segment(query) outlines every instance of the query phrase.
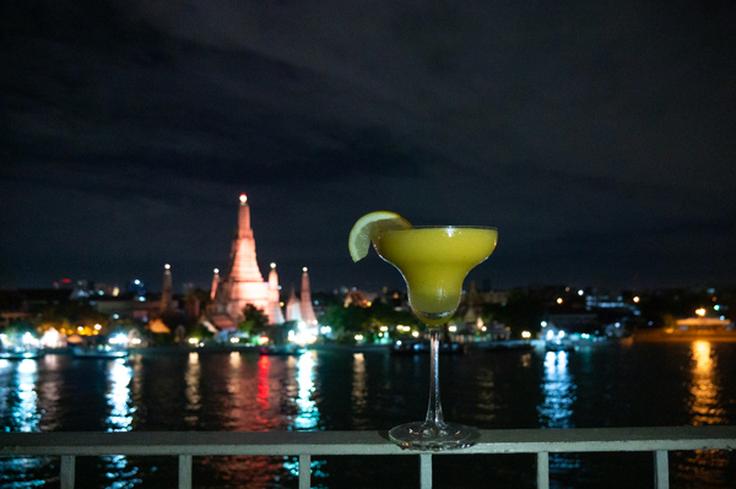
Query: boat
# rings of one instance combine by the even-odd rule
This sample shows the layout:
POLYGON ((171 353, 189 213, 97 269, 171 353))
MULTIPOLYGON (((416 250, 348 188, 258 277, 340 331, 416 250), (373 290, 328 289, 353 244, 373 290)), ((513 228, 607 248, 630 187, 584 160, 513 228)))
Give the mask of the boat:
POLYGON ((509 340, 503 340, 499 341, 480 342, 471 345, 474 350, 490 352, 503 351, 529 351, 535 349, 534 345, 529 341, 521 340, 523 341, 509 340))
MULTIPOLYGON (((397 340, 391 347, 391 354, 421 354, 430 352, 430 345, 429 341, 421 340, 397 340)), ((465 348, 463 344, 455 342, 440 342, 440 354, 461 354, 465 353, 465 348)))
POLYGON ((277 356, 300 355, 306 351, 304 347, 291 343, 281 344, 277 345, 273 344, 263 345, 259 347, 259 353, 262 355, 273 356, 277 356))
POLYGON ((16 349, 4 350, 0 351, 0 359, 7 360, 16 360, 35 359, 40 357, 45 353, 41 350, 37 349, 33 348, 33 349, 24 348, 22 349, 16 349))
POLYGON ((72 348, 72 355, 76 358, 101 359, 114 359, 127 357, 129 354, 128 349, 112 348, 107 345, 99 345, 95 347, 91 346, 85 347, 78 346, 72 348))

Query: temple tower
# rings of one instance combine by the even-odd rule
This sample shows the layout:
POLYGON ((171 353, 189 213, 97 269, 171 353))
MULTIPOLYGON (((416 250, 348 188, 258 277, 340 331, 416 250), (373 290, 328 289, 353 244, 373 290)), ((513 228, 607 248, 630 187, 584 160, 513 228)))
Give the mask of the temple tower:
POLYGON ((172 278, 171 265, 167 263, 164 266, 162 290, 159 309, 160 313, 164 313, 172 309, 173 285, 172 278))
POLYGON ((246 304, 251 304, 260 309, 268 316, 270 323, 275 323, 280 318, 274 317, 275 309, 279 302, 277 275, 275 285, 264 280, 257 263, 254 234, 251 225, 251 215, 247 195, 242 193, 239 197, 238 221, 237 232, 232 244, 230 259, 230 269, 227 278, 218 288, 217 297, 224 306, 226 314, 235 321, 242 319, 244 309, 246 304))
POLYGON ((301 308, 301 317, 304 322, 310 325, 317 325, 317 320, 313 308, 311 297, 311 289, 307 266, 302 268, 302 269, 300 298, 301 308))

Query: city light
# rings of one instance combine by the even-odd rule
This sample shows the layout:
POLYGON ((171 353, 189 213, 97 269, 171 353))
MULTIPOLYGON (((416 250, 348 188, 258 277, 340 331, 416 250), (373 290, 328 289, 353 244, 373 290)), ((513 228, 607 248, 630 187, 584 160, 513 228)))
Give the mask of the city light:
POLYGON ((554 331, 550 330, 549 329, 546 333, 545 338, 547 341, 551 341, 554 339, 555 335, 554 331))
POLYGON ((308 267, 304 266, 302 269, 303 274, 304 273, 308 272, 308 267))
POLYGON ((219 268, 214 268, 213 271, 214 274, 219 274, 219 268))
POLYGON ((562 297, 558 297, 556 300, 556 303, 559 305, 563 304, 564 301, 562 297))
POLYGON ((704 307, 699 307, 699 308, 695 310, 695 314, 699 317, 703 317, 705 316, 707 311, 706 310, 704 307))
POLYGON ((320 333, 324 335, 327 335, 331 333, 332 332, 332 328, 329 326, 321 326, 320 329, 320 333))
POLYGON ((273 269, 275 269, 277 265, 276 264, 275 262, 271 262, 270 264, 270 268, 273 269))
POLYGON ((456 333, 458 329, 456 325, 451 325, 448 327, 448 331, 452 333, 456 333))
POLYGON ((584 291, 583 289, 579 289, 577 292, 578 296, 582 296, 584 295, 584 291))
POLYGON ((420 334, 419 331, 415 330, 410 334, 415 338, 418 338, 420 334))
POLYGON ((171 265, 169 263, 165 263, 167 264, 164 264, 164 269, 168 271, 169 270, 171 269, 171 265))
POLYGON ((543 320, 543 321, 540 322, 540 324, 542 328, 546 328, 548 326, 548 322, 543 320))
POLYGON ((190 345, 197 345, 200 341, 200 339, 195 337, 191 337, 187 340, 190 345))
POLYGON ((36 338, 29 332, 25 332, 22 336, 21 340, 23 345, 29 347, 37 347, 39 342, 37 338, 36 338))
POLYGON ((45 332, 42 336, 40 341, 42 346, 46 348, 59 348, 64 346, 64 341, 63 343, 60 333, 56 329, 52 327, 45 332))
POLYGON ((358 334, 354 335, 354 340, 357 342, 362 342, 364 340, 364 336, 361 334, 358 334))
POLYGON ((137 346, 141 344, 142 342, 141 338, 135 337, 130 339, 130 345, 137 346))
POLYGON ((638 296, 634 296, 632 300, 633 300, 633 302, 638 304, 640 301, 640 297, 638 296))
POLYGON ((108 343, 111 345, 115 345, 124 346, 128 344, 128 338, 126 334, 122 333, 118 333, 114 335, 113 335, 108 339, 108 343))
POLYGON ((239 197, 239 200, 241 205, 245 205, 246 204, 248 199, 246 194, 245 193, 241 193, 239 197))
POLYGON ((713 309, 716 311, 720 311, 721 307, 719 304, 715 304, 717 305, 714 305, 713 309))
POLYGON ((102 325, 100 323, 96 323, 94 326, 94 330, 96 331, 100 331, 102 329, 102 325))
POLYGON ((232 337, 229 339, 230 343, 236 344, 240 342, 240 338, 236 337, 232 337))
POLYGON ((521 332, 521 336, 523 339, 527 339, 531 338, 532 335, 530 331, 526 330, 525 330, 521 332))
POLYGON ((385 326, 380 326, 379 329, 381 332, 387 332, 388 330, 388 326, 383 325, 385 326))

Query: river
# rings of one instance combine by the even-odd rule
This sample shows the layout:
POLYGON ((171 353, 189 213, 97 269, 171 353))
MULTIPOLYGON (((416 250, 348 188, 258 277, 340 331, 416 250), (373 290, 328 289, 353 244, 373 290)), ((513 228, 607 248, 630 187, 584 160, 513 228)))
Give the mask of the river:
MULTIPOLYGON (((428 356, 392 356, 386 352, 311 351, 297 357, 262 357, 255 353, 201 351, 134 354, 129 359, 105 360, 53 355, 19 361, 0 360, 0 420, 6 431, 78 431, 185 430, 243 431, 286 430, 384 430, 396 424, 422 418, 426 401, 428 356)), ((736 345, 697 341, 690 344, 659 344, 607 345, 571 352, 475 352, 460 356, 441 357, 442 393, 446 419, 484 428, 589 427, 736 424, 736 345)), ((553 488, 652 488, 652 454, 554 454, 549 461, 553 488)), ((435 457, 435 488, 532 488, 535 484, 534 457, 530 455, 435 457)), ((313 485, 325 488, 397 488, 418 487, 418 462, 402 457, 326 457, 313 460, 313 485)), ((194 464, 195 488, 269 488, 296 487, 296 460, 282 457, 196 457, 194 464)), ((174 457, 79 457, 76 476, 82 488, 175 488, 177 462, 174 457)), ((736 488, 736 456, 732 452, 672 452, 670 460, 672 488, 736 488)), ((57 487, 58 459, 54 458, 0 459, 0 488, 57 487)))

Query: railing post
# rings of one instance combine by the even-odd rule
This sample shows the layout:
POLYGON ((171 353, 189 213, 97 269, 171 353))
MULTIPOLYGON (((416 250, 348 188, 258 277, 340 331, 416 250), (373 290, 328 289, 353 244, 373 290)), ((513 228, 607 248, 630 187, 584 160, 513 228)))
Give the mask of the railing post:
POLYGON ((423 453, 419 455, 420 459, 420 489, 432 489, 432 453, 423 453))
POLYGON ((669 476, 668 455, 668 451, 664 450, 658 450, 654 452, 655 458, 654 469, 655 489, 669 489, 669 476))
POLYGON ((299 471, 299 489, 310 489, 311 485, 311 456, 307 454, 300 454, 298 467, 299 471))
POLYGON ((549 489, 549 452, 537 452, 537 489, 549 489))
POLYGON ((71 455, 61 455, 60 478, 60 485, 61 489, 74 489, 75 485, 75 456, 71 455))
POLYGON ((179 462, 178 471, 178 489, 192 489, 192 455, 178 455, 179 462))

